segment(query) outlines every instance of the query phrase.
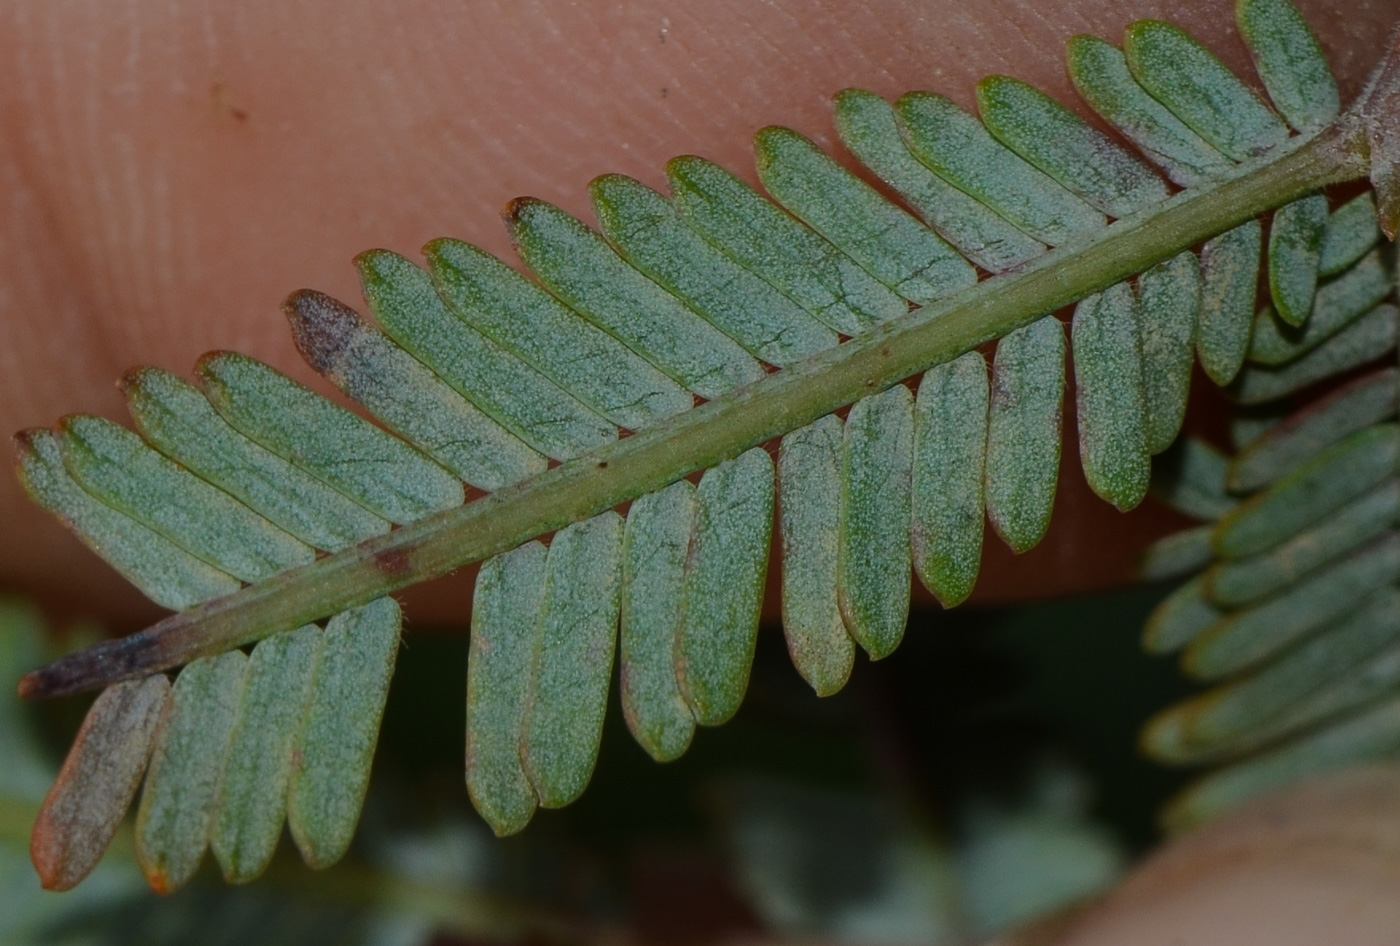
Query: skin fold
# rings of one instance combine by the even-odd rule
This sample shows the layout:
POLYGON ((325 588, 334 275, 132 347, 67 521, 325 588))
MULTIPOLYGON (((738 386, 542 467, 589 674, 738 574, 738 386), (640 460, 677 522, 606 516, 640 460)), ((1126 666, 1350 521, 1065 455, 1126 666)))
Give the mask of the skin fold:
MULTIPOLYGON (((534 195, 591 221, 585 184, 600 173, 620 172, 663 187, 663 162, 676 154, 701 153, 753 181, 750 135, 765 123, 787 124, 829 147, 835 141, 829 97, 853 84, 890 97, 912 89, 932 89, 970 107, 975 80, 999 72, 1026 80, 1086 115, 1064 72, 1063 42, 1084 31, 1118 42, 1127 22, 1154 16, 1184 25, 1235 70, 1251 75, 1228 0, 1076 0, 1064 3, 849 0, 712 0, 703 4, 479 0, 471 3, 275 2, 155 4, 118 0, 11 0, 0 11, 0 431, 43 425, 80 410, 128 422, 114 382, 131 365, 150 364, 184 374, 205 350, 232 348, 268 361, 326 394, 332 390, 297 357, 279 305, 290 291, 309 286, 361 305, 351 257, 374 246, 410 255, 434 236, 457 236, 515 261, 498 213, 513 196, 534 195)), ((1016 559, 991 534, 976 601, 990 603, 1101 589, 1126 582, 1137 550, 1183 521, 1151 503, 1124 517, 1090 494, 1080 473, 1069 401, 1061 488, 1050 536, 1038 549, 1016 559)), ((93 614, 123 632, 147 623, 160 613, 21 494, 12 476, 0 476, 0 587, 37 596, 59 615, 93 614)), ((1351 0, 1344 17, 1323 0, 1302 2, 1350 102, 1381 55, 1396 9, 1393 0, 1351 0)), ((465 623, 472 569, 404 596, 414 623, 465 623)), ((1219 433, 1218 396, 1200 394, 1192 425, 1219 433)), ((1252 911, 1258 901, 1217 891, 1199 909, 1252 911)), ((1190 944, 1254 941, 1225 935, 1205 922, 1190 944)), ((1123 935, 1116 942, 1171 942, 1123 935)))

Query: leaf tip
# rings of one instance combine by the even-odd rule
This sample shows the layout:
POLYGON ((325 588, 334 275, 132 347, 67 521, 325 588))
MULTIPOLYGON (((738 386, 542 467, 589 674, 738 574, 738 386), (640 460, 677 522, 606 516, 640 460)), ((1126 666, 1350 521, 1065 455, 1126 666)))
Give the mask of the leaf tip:
POLYGON ((1100 38, 1091 34, 1075 34, 1066 43, 1066 49, 1071 61, 1077 56, 1081 55, 1097 44, 1108 45, 1100 38))
POLYGON ((791 129, 778 125, 770 125, 760 128, 754 135, 755 142, 761 144, 773 140, 786 137, 798 137, 797 133, 791 129))
MULTIPOLYGON (((422 246, 421 252, 425 259, 431 264, 436 264, 442 255, 443 251, 453 242, 448 238, 436 238, 431 240, 422 246)), ((357 264, 360 257, 356 257, 357 264)))
POLYGON ((43 670, 36 670, 26 673, 17 683, 17 694, 20 699, 27 700, 42 699, 47 695, 43 670))
POLYGON ((528 196, 513 198, 505 207, 502 212, 502 217, 510 229, 514 230, 533 209, 544 204, 540 199, 528 196))
POLYGON ((684 178, 689 171, 705 160, 695 155, 686 154, 674 157, 667 161, 664 167, 664 171, 670 181, 679 178, 684 178))
POLYGON ((283 302, 283 312, 295 325, 297 320, 311 316, 324 309, 339 305, 333 298, 319 291, 310 289, 301 289, 291 293, 283 302))
POLYGON ((335 381, 364 320, 353 309, 336 299, 319 291, 303 289, 291 294, 284 303, 284 313, 289 322, 296 347, 308 364, 319 373, 335 381))
POLYGON ((974 90, 979 106, 984 105, 985 100, 994 95, 999 91, 1018 85, 1025 86, 1026 84, 1009 76, 997 74, 990 74, 985 76, 975 84, 974 90))
POLYGON ((169 875, 161 867, 154 867, 144 873, 145 878, 150 889, 158 895, 166 896, 174 892, 176 888, 171 883, 169 875))
POLYGON ((55 431, 61 435, 72 434, 77 435, 81 434, 82 429, 88 426, 89 421, 95 419, 92 415, 78 413, 63 415, 55 422, 55 431))
POLYGON ((49 432, 47 428, 35 427, 22 429, 11 435, 11 441, 16 454, 16 464, 22 464, 28 455, 35 451, 35 441, 49 432))
POLYGON ((872 93, 862 89, 854 87, 849 87, 838 92, 831 96, 831 100, 834 106, 840 109, 845 103, 865 99, 879 98, 872 93))
POLYGON ((219 375, 225 365, 233 360, 247 357, 228 350, 213 350, 200 355, 196 360, 193 367, 194 374, 202 382, 217 381, 219 375))
POLYGON ((381 281, 387 277, 386 270, 395 262, 401 260, 398 255, 382 248, 373 248, 364 251, 354 256, 352 262, 361 278, 362 284, 367 284, 372 281, 381 281))
POLYGON ((156 370, 147 366, 135 366, 126 370, 117 380, 116 387, 123 396, 129 398, 133 392, 139 392, 146 383, 146 379, 156 370))
POLYGON ((596 198, 600 195, 604 195, 612 189, 618 187, 643 186, 636 179, 620 173, 606 173, 596 177, 588 183, 587 188, 591 196, 596 198))
POLYGON ((72 878, 64 869, 64 861, 61 855, 60 846, 54 832, 41 814, 33 829, 30 847, 30 857, 43 889, 52 892, 60 892, 72 889, 83 877, 72 878))

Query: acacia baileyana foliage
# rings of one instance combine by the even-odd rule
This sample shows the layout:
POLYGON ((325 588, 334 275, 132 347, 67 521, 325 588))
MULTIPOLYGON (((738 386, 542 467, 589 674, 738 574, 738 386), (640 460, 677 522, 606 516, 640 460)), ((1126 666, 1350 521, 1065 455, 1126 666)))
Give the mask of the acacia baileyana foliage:
MULTIPOLYGON (((249 880, 268 862, 285 816, 307 861, 318 867, 341 855, 356 819, 400 628, 392 591, 481 560, 468 671, 467 789, 498 833, 521 830, 537 806, 563 806, 583 792, 594 764, 619 639, 623 710, 636 739, 659 760, 682 754, 698 725, 719 725, 740 707, 752 658, 776 509, 781 533, 784 624, 796 668, 822 694, 844 685, 858 647, 879 658, 897 648, 907 619, 911 570, 948 607, 966 598, 975 581, 985 521, 1017 552, 1035 546, 1048 528, 1059 465, 1067 348, 1073 347, 1081 462, 1092 489, 1125 511, 1145 498, 1153 456, 1177 439, 1194 361, 1246 401, 1268 401, 1390 349, 1396 334, 1391 271, 1366 202, 1330 210, 1320 187, 1373 172, 1384 225, 1393 231, 1392 142, 1379 130, 1400 97, 1394 62, 1345 115, 1316 39, 1288 0, 1240 0, 1238 18, 1271 105, 1175 25, 1133 23, 1120 48, 1087 36, 1070 43, 1070 75, 1086 102, 1122 135, 1112 138, 1026 84, 995 76, 977 86, 979 120, 936 93, 912 92, 893 104, 855 89, 835 97, 842 142, 899 200, 894 203, 791 129, 764 128, 754 142, 765 195, 697 156, 668 164, 669 197, 615 174, 591 186, 601 233, 540 200, 515 200, 507 224, 532 280, 469 245, 442 239, 426 247, 426 269, 382 250, 358 258, 370 319, 319 292, 297 292, 285 306, 298 347, 312 365, 381 422, 365 421, 247 356, 215 352, 198 363, 195 383, 149 368, 123 379, 138 433, 90 416, 19 435, 20 475, 30 493, 150 596, 178 613, 149 630, 31 673, 22 692, 47 696, 112 684, 94 707, 42 817, 34 848, 45 884, 70 887, 91 867, 145 773, 136 844, 146 876, 161 890, 182 884, 209 846, 231 881, 249 880), (1255 315, 1262 266, 1272 306, 1255 315), (1055 310, 1077 302, 1068 339, 1055 310), (172 686, 160 671, 186 664, 172 686), (998 339, 989 367, 980 347, 998 339)), ((1374 471, 1362 492, 1395 475, 1394 430, 1385 426, 1345 441, 1231 512, 1207 539, 1226 562, 1253 562, 1341 505, 1292 512, 1287 484, 1374 471)), ((1233 501, 1206 477, 1179 487, 1218 513, 1233 501)), ((1370 576, 1395 558, 1392 539, 1365 550, 1370 576)), ((1209 631, 1191 653, 1239 648, 1209 631)), ((1199 595, 1191 613, 1231 602, 1199 595)))

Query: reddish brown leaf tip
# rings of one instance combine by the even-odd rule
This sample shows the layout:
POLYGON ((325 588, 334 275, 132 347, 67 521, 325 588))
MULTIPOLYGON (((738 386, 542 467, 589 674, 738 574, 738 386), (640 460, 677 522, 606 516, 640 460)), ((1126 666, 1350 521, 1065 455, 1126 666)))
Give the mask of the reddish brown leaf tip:
POLYGON ((42 678, 38 671, 31 671, 23 676, 18 683, 17 690, 18 698, 26 700, 32 700, 41 698, 45 695, 42 688, 42 678))
POLYGON ((46 428, 27 428, 14 433, 11 438, 16 454, 15 463, 21 463, 25 456, 34 450, 33 440, 38 437, 48 432, 46 428))
POLYGON ((151 890, 155 893, 162 896, 168 895, 173 892, 169 879, 165 873, 159 869, 155 868, 145 873, 145 878, 151 890))
POLYGON ((531 207, 545 203, 537 198, 525 196, 515 198, 509 202, 503 210, 502 215, 508 226, 512 227, 519 223, 520 219, 531 207))
POLYGON ((70 431, 75 421, 79 421, 93 415, 77 414, 68 414, 59 418, 55 425, 54 429, 61 433, 66 433, 70 431))
POLYGON ((363 331, 364 319, 350 307, 327 294, 312 290, 300 290, 288 297, 284 305, 284 311, 292 330, 295 345, 309 365, 319 373, 333 379, 343 362, 356 334, 363 331))
POLYGON ((117 382, 117 389, 125 396, 129 396, 132 390, 140 389, 145 383, 145 379, 154 369, 147 366, 135 366, 123 373, 117 382))

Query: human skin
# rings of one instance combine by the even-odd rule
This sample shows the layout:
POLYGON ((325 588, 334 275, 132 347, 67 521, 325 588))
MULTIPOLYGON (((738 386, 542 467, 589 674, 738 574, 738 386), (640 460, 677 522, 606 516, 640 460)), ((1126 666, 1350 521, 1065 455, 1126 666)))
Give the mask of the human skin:
POLYGON ((1145 860, 1119 886, 1095 903, 1048 920, 989 946, 1265 946, 1393 946, 1400 930, 1400 768, 1393 765, 1355 769, 1286 788, 1180 838, 1145 860))
MULTIPOLYGON (((595 3, 272 2, 157 4, 98 0, 11 0, 0 13, 0 359, 0 429, 12 432, 79 411, 126 419, 114 381, 129 366, 148 363, 184 374, 203 351, 228 348, 254 355, 327 392, 295 353, 279 307, 287 292, 306 285, 357 302, 352 255, 380 246, 411 255, 430 238, 449 234, 513 259, 498 214, 510 197, 532 194, 590 220, 585 184, 601 172, 621 172, 660 187, 664 160, 681 153, 704 154, 753 181, 750 134, 765 123, 785 123, 831 146, 830 94, 854 84, 888 96, 927 87, 970 106, 974 81, 990 72, 1019 76, 1084 113, 1063 71, 1063 41, 1082 31, 1117 40, 1128 21, 1150 16, 1180 22, 1238 71, 1249 70, 1226 0, 1076 0, 1064 3, 804 0, 595 3)), ((1015 559, 991 537, 978 599, 987 602, 1101 588, 1126 581, 1136 550, 1175 521, 1151 507, 1123 517, 1087 493, 1069 434, 1052 534, 1039 549, 1015 559)), ((92 614, 126 631, 158 615, 155 609, 24 497, 11 477, 0 477, 0 587, 36 595, 60 612, 92 614)), ((1303 2, 1350 100, 1384 49, 1394 0, 1350 0, 1345 18, 1320 0, 1303 2)), ((1236 942, 1264 900, 1197 886, 1194 893, 1152 883, 1174 910, 1196 917, 1193 944, 1236 942)), ((465 623, 467 580, 459 575, 405 596, 415 623, 465 623)), ((1333 904, 1334 873, 1324 866, 1291 876, 1293 902, 1333 904)), ((1343 888, 1365 898, 1396 864, 1393 850, 1381 869, 1341 879, 1343 888)), ((1229 877, 1257 891, 1259 864, 1241 861, 1229 877)), ((1154 908, 1128 905, 1125 930, 1154 908)), ((1119 934, 1116 942, 1158 942, 1119 934)), ((1343 927, 1329 941, 1351 942, 1343 927)), ((1270 943, 1290 943, 1286 927, 1270 943)))

